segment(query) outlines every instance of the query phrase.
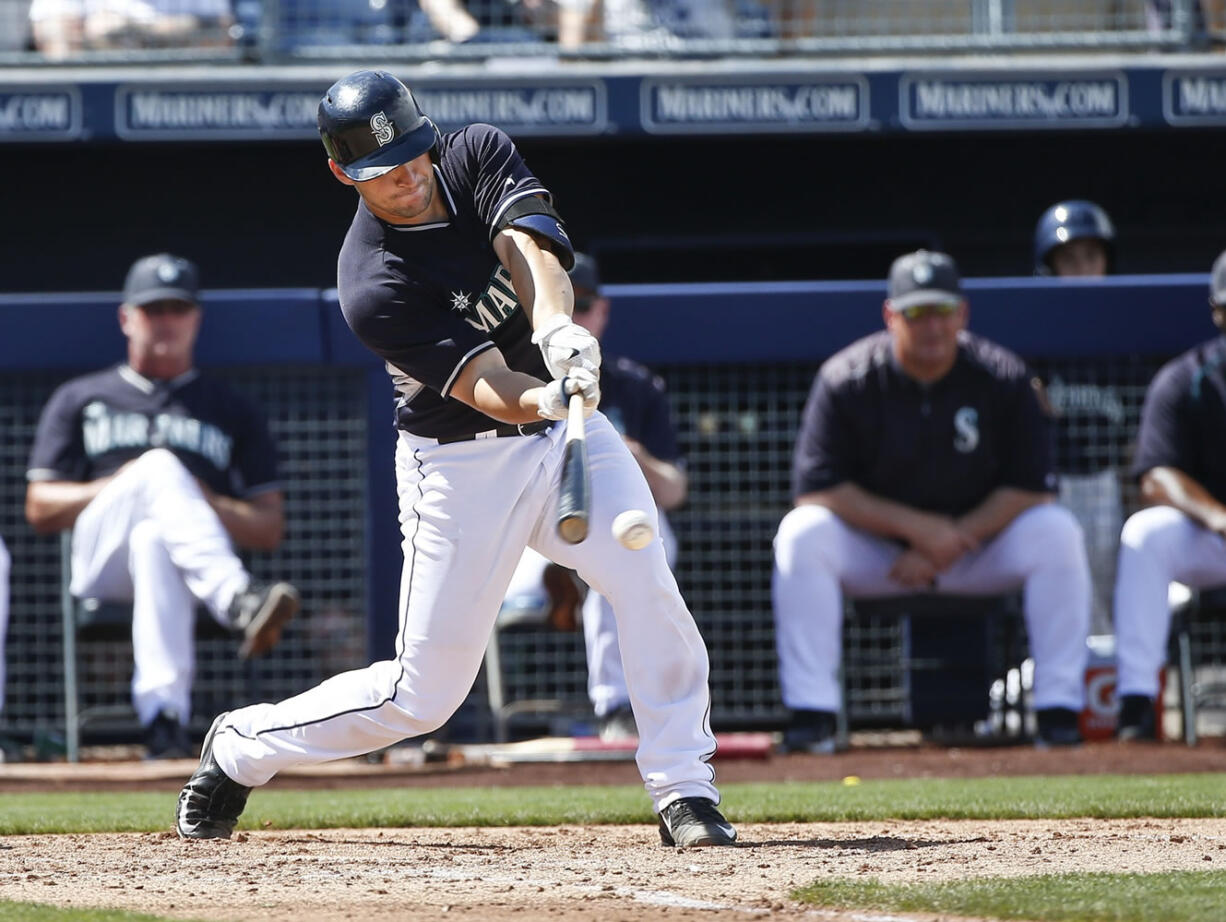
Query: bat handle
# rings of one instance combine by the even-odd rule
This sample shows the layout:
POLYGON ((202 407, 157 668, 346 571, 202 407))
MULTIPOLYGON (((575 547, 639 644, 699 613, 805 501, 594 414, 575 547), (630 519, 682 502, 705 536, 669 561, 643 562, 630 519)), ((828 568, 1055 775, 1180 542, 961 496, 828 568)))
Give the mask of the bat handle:
POLYGON ((567 441, 571 441, 577 438, 582 438, 584 422, 584 406, 582 394, 576 393, 569 396, 567 430, 567 441))

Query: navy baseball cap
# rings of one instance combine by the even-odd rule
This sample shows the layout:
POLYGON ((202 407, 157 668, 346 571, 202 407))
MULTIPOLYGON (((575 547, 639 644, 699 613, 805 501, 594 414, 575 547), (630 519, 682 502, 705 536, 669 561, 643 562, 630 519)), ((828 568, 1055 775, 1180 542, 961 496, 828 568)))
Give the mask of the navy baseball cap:
POLYGON ((953 259, 946 254, 922 249, 897 258, 891 266, 888 279, 888 307, 895 312, 914 306, 936 304, 959 304, 963 299, 958 271, 953 259))
POLYGON ((1223 251, 1216 260, 1211 272, 1210 289, 1210 299, 1215 306, 1226 308, 1226 251, 1223 251))
POLYGON ((198 304, 198 271, 195 265, 184 258, 164 253, 139 258, 131 267, 126 278, 123 295, 124 303, 140 306, 157 301, 172 300, 198 304))
POLYGON ((595 260, 591 256, 577 251, 574 255, 574 265, 568 272, 573 288, 577 290, 583 290, 596 295, 600 294, 600 281, 598 268, 595 260))

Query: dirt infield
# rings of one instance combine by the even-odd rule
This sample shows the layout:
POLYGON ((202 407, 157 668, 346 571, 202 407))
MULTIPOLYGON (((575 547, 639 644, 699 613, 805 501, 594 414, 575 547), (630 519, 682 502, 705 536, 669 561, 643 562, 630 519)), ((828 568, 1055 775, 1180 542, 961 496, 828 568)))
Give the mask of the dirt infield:
MULTIPOLYGON (((230 842, 180 842, 172 832, 124 835, 16 836, 0 839, 0 898, 70 906, 106 906, 192 919, 322 922, 336 919, 495 922, 510 920, 712 920, 815 918, 859 922, 937 918, 884 913, 816 913, 788 899, 789 891, 823 876, 869 875, 888 882, 1086 870, 1216 869, 1226 864, 1226 819, 1198 820, 891 821, 866 823, 739 824, 740 847, 682 852, 660 846, 644 799, 644 824, 618 827, 485 828, 241 832, 230 842)), ((857 775, 863 778, 1226 771, 1226 743, 1216 739, 1199 747, 1101 744, 1064 752, 1041 752, 1025 747, 962 750, 921 747, 857 750, 832 757, 793 756, 719 763, 719 781, 818 780, 857 775)), ((634 764, 398 767, 354 762, 278 777, 276 787, 312 787, 639 783, 634 764)), ((194 763, 0 767, 0 791, 149 787, 167 790, 168 822, 174 795, 194 763)))
MULTIPOLYGON (((3 897, 70 906, 105 906, 196 919, 322 922, 340 919, 499 922, 506 920, 705 920, 794 919, 815 917, 786 896, 792 889, 825 875, 870 875, 886 881, 939 880, 972 876, 1017 875, 1089 869, 1140 871, 1216 868, 1226 862, 1226 820, 937 822, 742 825, 740 848, 681 851, 659 846, 651 826, 357 830, 241 833, 234 841, 181 842, 172 834, 13 837, 2 842, 3 897)), ((823 913, 817 918, 886 922, 897 914, 823 913)))

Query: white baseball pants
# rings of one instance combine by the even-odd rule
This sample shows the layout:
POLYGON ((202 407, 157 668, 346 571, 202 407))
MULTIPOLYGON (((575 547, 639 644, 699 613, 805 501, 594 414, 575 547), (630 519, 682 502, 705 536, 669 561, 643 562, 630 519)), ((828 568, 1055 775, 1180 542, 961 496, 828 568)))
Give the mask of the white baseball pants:
POLYGON ((1117 694, 1156 697, 1159 690, 1159 674, 1167 658, 1167 643, 1171 617, 1168 593, 1170 582, 1178 582, 1197 589, 1226 583, 1226 538, 1209 530, 1173 507, 1160 505, 1141 510, 1128 518, 1122 530, 1114 602, 1117 666, 1117 694))
POLYGON ((71 593, 77 597, 132 602, 134 667, 131 697, 141 723, 149 724, 160 710, 174 711, 185 724, 190 716, 190 695, 194 672, 194 609, 199 599, 220 623, 227 624, 225 613, 234 595, 246 588, 249 578, 233 548, 227 532, 191 474, 171 451, 155 448, 138 457, 105 486, 79 516, 73 528, 71 593))
MULTIPOLYGON (((611 605, 603 595, 593 590, 588 592, 582 606, 582 627, 584 634, 588 679, 587 686, 589 698, 598 717, 604 717, 618 708, 630 704, 617 633, 616 621, 611 605)), ((534 610, 546 611, 549 603, 548 594, 543 585, 543 574, 550 561, 529 547, 524 551, 508 587, 507 598, 521 604, 528 602, 534 610)), ((675 563, 677 544, 675 536, 665 515, 657 511, 660 526, 659 533, 670 569, 675 563)))
POLYGON ((461 704, 474 681, 509 581, 526 544, 560 565, 571 567, 613 605, 630 698, 640 733, 637 763, 656 810, 685 795, 719 800, 708 759, 716 747, 709 725, 708 659, 703 641, 678 590, 659 539, 640 551, 625 550, 611 535, 612 519, 625 508, 655 509, 648 485, 618 433, 599 412, 587 422, 592 501, 589 538, 577 546, 564 543, 555 532, 557 492, 563 456, 563 424, 536 436, 486 439, 443 445, 401 432, 396 458, 404 566, 401 582, 401 611, 395 658, 339 675, 302 694, 276 704, 260 704, 230 713, 214 739, 214 756, 225 774, 242 785, 261 785, 283 768, 360 755, 439 728, 461 704))
MULTIPOLYGON (((843 592, 854 598, 913 594, 916 590, 889 579, 888 573, 901 548, 896 544, 850 526, 825 507, 802 504, 785 515, 776 536, 773 594, 782 699, 788 708, 839 712, 842 701, 838 674, 842 651, 843 592)), ((1080 526, 1068 510, 1053 503, 1028 508, 979 551, 966 555, 938 577, 934 592, 966 595, 993 594, 1023 588, 1026 625, 1035 666, 1034 703, 1036 709, 1055 707, 1082 709, 1090 608, 1090 577, 1080 526)))
POLYGON ((0 538, 0 712, 3 711, 5 692, 6 673, 5 668, 6 659, 5 646, 9 616, 10 588, 11 557, 2 538, 0 538))

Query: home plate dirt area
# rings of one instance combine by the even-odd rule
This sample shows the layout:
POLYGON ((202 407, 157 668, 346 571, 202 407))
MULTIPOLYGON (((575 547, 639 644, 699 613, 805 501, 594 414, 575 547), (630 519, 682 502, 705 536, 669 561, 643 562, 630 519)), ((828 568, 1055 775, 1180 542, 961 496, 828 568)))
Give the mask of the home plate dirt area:
MULTIPOLYGON (((0 898, 70 906, 113 907, 187 919, 317 921, 330 920, 678 920, 819 919, 879 922, 936 917, 865 911, 838 913, 811 909, 789 899, 790 891, 822 877, 869 876, 892 883, 1089 870, 1205 870, 1226 867, 1226 819, 1178 819, 990 821, 889 821, 838 823, 737 824, 741 843, 733 848, 681 851, 661 846, 645 802, 642 825, 499 828, 422 828, 239 832, 232 841, 180 841, 169 828, 177 766, 169 765, 163 779, 145 778, 141 785, 168 789, 168 830, 162 833, 7 837, 0 839, 0 898)), ((1226 747, 1217 741, 1194 749, 1178 746, 1092 746, 1056 754, 1017 748, 998 750, 913 749, 846 753, 831 757, 790 756, 720 765, 720 781, 893 777, 919 777, 1081 773, 1128 768, 1137 771, 1220 771, 1226 763, 1226 747)), ((340 773, 279 777, 274 786, 307 786, 567 783, 567 775, 601 783, 638 783, 633 765, 553 765, 391 775, 377 766, 354 766, 344 782, 340 773)), ((66 781, 21 782, 6 765, 0 788, 74 788, 66 781)))

